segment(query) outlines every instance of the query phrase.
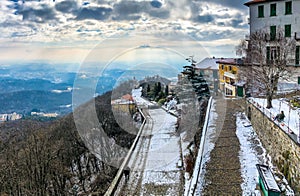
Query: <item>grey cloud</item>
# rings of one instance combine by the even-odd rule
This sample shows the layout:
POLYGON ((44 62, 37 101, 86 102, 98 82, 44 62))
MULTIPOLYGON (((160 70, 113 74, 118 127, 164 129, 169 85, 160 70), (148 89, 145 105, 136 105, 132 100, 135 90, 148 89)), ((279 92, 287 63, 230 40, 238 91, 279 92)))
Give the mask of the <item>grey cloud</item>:
POLYGON ((195 23, 196 22, 201 23, 207 23, 215 21, 214 20, 214 16, 212 15, 201 15, 200 17, 200 15, 194 18, 195 23))
MULTIPOLYGON (((244 4, 249 0, 203 0, 206 2, 212 3, 211 2, 222 5, 225 7, 229 7, 238 9, 242 10, 246 10, 248 9, 244 4)), ((198 1, 204 1, 202 0, 195 0, 198 1)))
POLYGON ((118 20, 135 20, 139 19, 141 14, 144 13, 149 15, 150 16, 158 18, 167 19, 170 15, 170 14, 169 10, 157 7, 153 7, 153 3, 144 1, 143 2, 131 1, 123 1, 114 5, 114 15, 113 19, 118 20))
POLYGON ((233 19, 231 22, 231 26, 235 28, 240 27, 244 26, 242 25, 243 21, 244 20, 238 19, 233 19))
POLYGON ((68 1, 63 1, 55 4, 55 9, 59 11, 64 13, 68 13, 76 11, 78 9, 77 4, 75 1, 71 1, 67 0, 68 1))
POLYGON ((124 20, 138 20, 142 17, 138 14, 134 14, 130 15, 119 15, 113 16, 113 17, 112 19, 117 21, 124 20))
POLYGON ((149 13, 150 16, 163 19, 166 19, 170 17, 170 12, 167 10, 158 10, 160 11, 154 10, 150 10, 149 13))
POLYGON ((216 40, 230 38, 230 39, 236 37, 240 37, 240 32, 234 30, 216 31, 201 31, 201 32, 194 30, 196 31, 189 32, 189 35, 197 40, 215 41, 216 40))
POLYGON ((32 21, 39 23, 43 23, 47 22, 51 20, 56 20, 55 13, 52 8, 46 7, 48 6, 43 6, 43 8, 41 9, 33 9, 35 8, 23 9, 18 12, 23 16, 23 20, 27 20, 32 21))
POLYGON ((162 5, 162 3, 156 0, 152 0, 154 1, 151 1, 151 6, 155 7, 156 8, 160 8, 162 5))
POLYGON ((111 8, 103 7, 90 7, 88 8, 82 8, 79 12, 76 18, 78 20, 92 19, 99 20, 105 20, 109 18, 111 14, 112 10, 111 8))
POLYGON ((115 5, 114 8, 115 13, 117 13, 121 15, 127 15, 141 13, 146 6, 148 6, 144 3, 146 2, 125 1, 123 1, 115 5))

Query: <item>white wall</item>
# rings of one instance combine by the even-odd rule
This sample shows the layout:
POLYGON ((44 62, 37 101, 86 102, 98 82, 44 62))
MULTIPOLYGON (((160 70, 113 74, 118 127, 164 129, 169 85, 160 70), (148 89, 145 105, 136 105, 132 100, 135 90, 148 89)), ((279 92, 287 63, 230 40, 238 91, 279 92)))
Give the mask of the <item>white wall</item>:
POLYGON ((270 26, 276 25, 278 30, 279 26, 283 29, 284 29, 284 25, 291 24, 291 34, 293 37, 295 32, 299 32, 300 34, 300 0, 292 0, 292 14, 290 15, 285 15, 285 2, 289 1, 291 0, 285 0, 281 1, 273 1, 264 3, 254 4, 250 5, 250 33, 252 33, 256 31, 261 29, 265 29, 269 31, 270 26), (272 3, 276 3, 276 15, 278 16, 270 16, 270 4, 274 4, 272 3), (262 18, 258 18, 258 6, 260 5, 264 5, 264 17, 262 18))

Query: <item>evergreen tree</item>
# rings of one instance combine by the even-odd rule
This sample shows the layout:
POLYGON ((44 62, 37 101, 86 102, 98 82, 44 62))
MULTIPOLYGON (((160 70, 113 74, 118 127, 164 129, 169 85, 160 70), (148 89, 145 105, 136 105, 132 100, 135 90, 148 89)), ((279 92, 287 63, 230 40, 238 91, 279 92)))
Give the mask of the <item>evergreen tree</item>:
POLYGON ((165 96, 168 96, 169 94, 169 89, 168 85, 166 85, 165 90, 165 96))
POLYGON ((158 93, 161 92, 162 88, 161 87, 161 83, 159 81, 157 84, 157 91, 158 93))

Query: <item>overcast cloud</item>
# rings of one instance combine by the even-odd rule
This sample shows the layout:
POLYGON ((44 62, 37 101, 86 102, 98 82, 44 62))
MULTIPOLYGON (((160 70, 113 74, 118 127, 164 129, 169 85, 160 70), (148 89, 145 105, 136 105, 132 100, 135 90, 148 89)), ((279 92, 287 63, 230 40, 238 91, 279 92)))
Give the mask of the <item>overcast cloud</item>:
MULTIPOLYGON (((95 42, 100 41, 108 37, 137 32, 151 32, 155 35, 156 31, 160 35, 175 31, 179 31, 190 36, 196 40, 208 44, 207 47, 215 47, 212 51, 216 51, 215 43, 209 46, 209 42, 221 43, 221 45, 229 45, 233 48, 235 44, 247 34, 249 28, 247 23, 248 13, 248 8, 244 6, 245 0, 182 0, 178 1, 170 0, 113 0, 111 1, 105 0, 0 0, 0 39, 1 47, 19 46, 26 45, 42 45, 54 46, 58 48, 67 46, 72 48, 72 44, 77 47, 79 42, 81 47, 85 47, 92 46, 95 42), (228 40, 223 44, 222 40, 228 40)), ((234 54, 230 50, 227 55, 223 50, 224 56, 234 54)), ((219 54, 211 54, 215 56, 219 54)))

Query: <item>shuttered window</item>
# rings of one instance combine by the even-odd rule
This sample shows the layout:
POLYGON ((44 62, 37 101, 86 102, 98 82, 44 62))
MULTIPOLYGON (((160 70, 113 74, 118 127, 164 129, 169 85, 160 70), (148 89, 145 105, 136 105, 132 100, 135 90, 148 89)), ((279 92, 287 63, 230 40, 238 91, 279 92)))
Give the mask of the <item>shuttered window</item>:
POLYGON ((258 5, 258 17, 264 17, 264 5, 260 5, 259 7, 258 5))
POLYGON ((285 5, 285 13, 286 15, 291 14, 292 14, 292 2, 290 1, 288 2, 286 2, 285 5))
POLYGON ((270 7, 270 16, 276 16, 276 4, 271 4, 270 7))

